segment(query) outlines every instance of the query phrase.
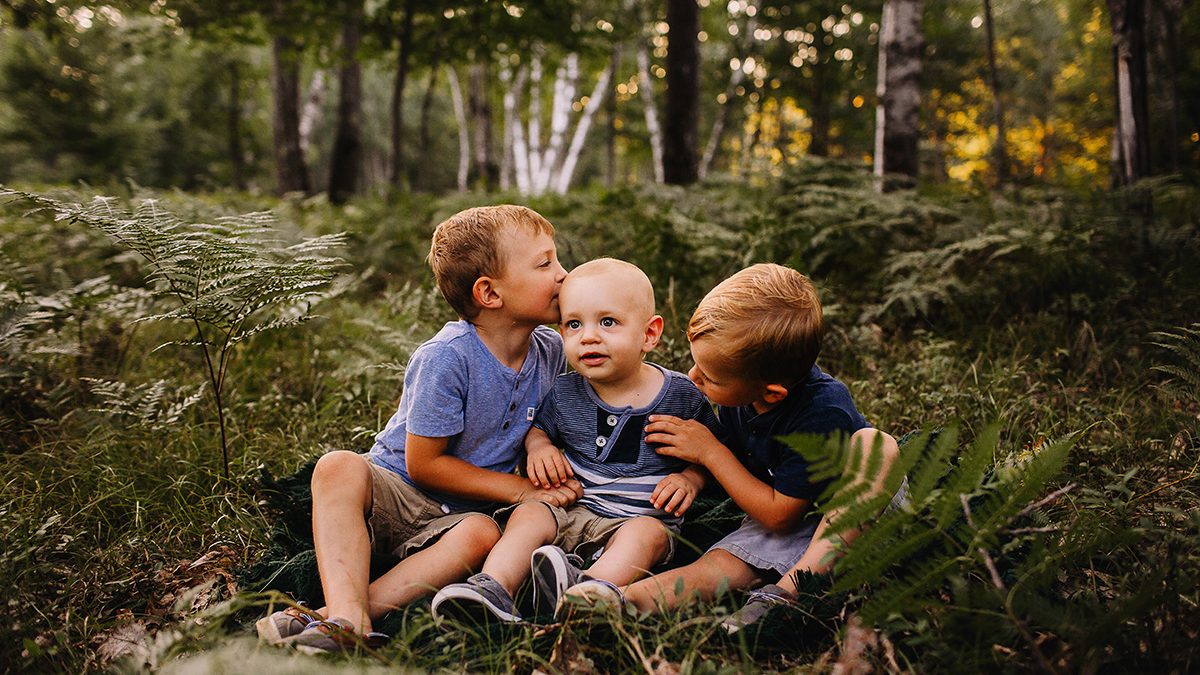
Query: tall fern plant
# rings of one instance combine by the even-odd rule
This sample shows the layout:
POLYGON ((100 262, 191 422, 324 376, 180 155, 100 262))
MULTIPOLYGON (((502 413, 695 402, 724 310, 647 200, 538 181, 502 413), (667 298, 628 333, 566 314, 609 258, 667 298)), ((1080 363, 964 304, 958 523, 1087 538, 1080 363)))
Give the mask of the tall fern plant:
POLYGON ((172 307, 167 311, 140 317, 136 321, 166 321, 186 324, 192 332, 191 337, 159 344, 155 351, 174 344, 200 349, 215 403, 220 433, 223 474, 229 480, 229 446, 223 393, 236 346, 263 331, 293 327, 312 318, 311 305, 331 281, 342 260, 325 254, 344 245, 344 234, 324 235, 286 246, 275 234, 273 217, 265 211, 219 218, 212 223, 188 223, 163 208, 157 200, 146 199, 132 213, 119 207, 115 198, 96 197, 89 204, 69 203, 47 196, 0 187, 0 198, 19 198, 35 204, 33 212, 50 211, 56 221, 71 221, 97 229, 121 245, 139 254, 147 263, 146 279, 152 292, 172 307))

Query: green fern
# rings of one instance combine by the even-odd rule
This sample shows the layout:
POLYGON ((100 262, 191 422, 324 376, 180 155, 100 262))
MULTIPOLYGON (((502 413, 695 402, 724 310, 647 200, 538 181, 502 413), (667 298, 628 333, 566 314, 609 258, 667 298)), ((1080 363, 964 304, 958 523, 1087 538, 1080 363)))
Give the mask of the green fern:
POLYGON ((93 395, 97 397, 98 403, 90 410, 117 419, 129 426, 153 432, 161 432, 177 425, 185 412, 203 398, 203 387, 191 393, 172 392, 164 379, 132 387, 125 382, 92 378, 83 378, 93 395))
POLYGON ((1200 401, 1200 323, 1194 323, 1187 327, 1178 327, 1172 332, 1155 332, 1150 335, 1155 340, 1151 343, 1168 351, 1180 361, 1179 365, 1171 364, 1161 364, 1153 366, 1154 370, 1164 373, 1176 379, 1173 386, 1190 399, 1194 401, 1200 401))
POLYGON ((146 199, 131 213, 120 208, 114 198, 96 197, 88 205, 64 202, 50 197, 0 187, 0 197, 18 198, 34 203, 35 211, 49 211, 55 220, 81 223, 103 233, 122 246, 140 255, 147 263, 146 278, 153 295, 174 305, 170 309, 137 319, 179 322, 190 326, 191 338, 168 341, 155 349, 173 345, 200 348, 217 409, 225 479, 229 478, 229 450, 222 394, 236 345, 263 331, 294 327, 311 319, 310 306, 321 297, 342 261, 323 252, 344 246, 343 234, 319 236, 288 246, 274 237, 272 214, 259 212, 220 218, 213 223, 188 223, 163 208, 157 200, 146 199))

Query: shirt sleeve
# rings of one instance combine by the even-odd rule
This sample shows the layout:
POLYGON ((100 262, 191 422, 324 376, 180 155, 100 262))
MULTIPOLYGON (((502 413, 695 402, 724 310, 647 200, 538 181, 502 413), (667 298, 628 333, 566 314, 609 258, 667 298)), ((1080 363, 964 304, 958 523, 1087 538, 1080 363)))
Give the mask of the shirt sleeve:
POLYGON ((438 438, 454 436, 463 432, 465 425, 465 404, 467 392, 468 368, 464 359, 446 344, 430 344, 414 353, 408 364, 405 376, 405 390, 409 395, 409 409, 407 419, 407 431, 415 435, 438 438))
POLYGON ((555 385, 544 398, 535 415, 533 426, 545 432, 556 447, 562 447, 562 441, 558 422, 559 416, 557 403, 559 387, 556 380, 555 385))

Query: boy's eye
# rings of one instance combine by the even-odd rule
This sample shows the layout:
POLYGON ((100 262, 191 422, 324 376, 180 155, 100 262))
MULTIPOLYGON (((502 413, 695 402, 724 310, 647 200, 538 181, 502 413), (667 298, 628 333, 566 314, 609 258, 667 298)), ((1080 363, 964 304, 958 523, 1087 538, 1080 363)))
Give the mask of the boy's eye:
POLYGON ((569 320, 565 322, 565 327, 570 330, 578 330, 581 326, 581 322, 578 320, 569 320))
POLYGON ((609 328, 613 327, 617 324, 616 320, 611 317, 605 317, 600 320, 600 324, 602 327, 609 328))

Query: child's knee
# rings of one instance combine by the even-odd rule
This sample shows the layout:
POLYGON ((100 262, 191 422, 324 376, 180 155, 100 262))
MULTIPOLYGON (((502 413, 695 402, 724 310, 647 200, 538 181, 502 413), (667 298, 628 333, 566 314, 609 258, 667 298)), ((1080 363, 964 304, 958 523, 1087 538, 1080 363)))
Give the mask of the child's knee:
POLYGON ((665 557, 670 548, 670 533, 660 520, 655 518, 642 516, 633 519, 625 523, 621 529, 625 537, 632 539, 640 546, 654 553, 656 558, 660 560, 665 557))
POLYGON ((314 468, 311 481, 314 494, 326 490, 335 490, 341 494, 368 488, 370 484, 370 468, 361 455, 348 451, 334 451, 321 456, 314 468))
POLYGON ((499 527, 495 521, 489 516, 479 514, 466 517, 456 526, 468 540, 475 543, 481 549, 488 551, 498 542, 501 535, 499 527))

